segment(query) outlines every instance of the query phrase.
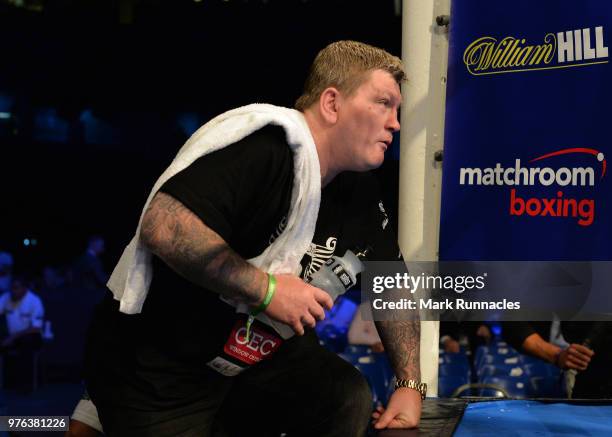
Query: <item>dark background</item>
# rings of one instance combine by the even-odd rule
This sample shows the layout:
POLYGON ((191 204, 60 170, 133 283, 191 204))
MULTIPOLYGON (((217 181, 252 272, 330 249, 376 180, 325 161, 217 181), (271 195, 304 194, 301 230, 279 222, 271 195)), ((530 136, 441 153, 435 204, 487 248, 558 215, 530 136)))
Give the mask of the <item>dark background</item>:
MULTIPOLYGON (((109 272, 134 231, 143 204, 155 180, 192 132, 207 120, 230 108, 259 101, 291 107, 301 91, 307 69, 318 51, 333 40, 355 39, 381 47, 399 56, 401 52, 401 16, 393 0, 352 1, 238 0, 169 1, 1 0, 0 5, 0 167, 1 205, 0 249, 15 254, 15 270, 33 273, 45 266, 62 267, 84 251, 88 235, 101 234, 106 240, 105 266, 109 272)), ((391 155, 379 173, 385 190, 387 205, 393 213, 397 195, 397 162, 391 155)))

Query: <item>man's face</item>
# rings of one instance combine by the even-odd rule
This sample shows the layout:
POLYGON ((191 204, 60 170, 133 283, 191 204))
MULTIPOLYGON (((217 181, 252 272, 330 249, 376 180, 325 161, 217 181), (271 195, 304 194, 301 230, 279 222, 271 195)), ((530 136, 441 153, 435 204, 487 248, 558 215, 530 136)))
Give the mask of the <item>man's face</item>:
POLYGON ((399 130, 398 112, 401 101, 400 87, 391 74, 383 70, 373 70, 365 81, 349 96, 342 99, 342 104, 338 114, 339 141, 344 145, 342 153, 346 154, 344 158, 347 162, 348 170, 359 171, 365 171, 379 167, 384 162, 384 153, 390 145, 393 137, 392 133, 399 130))

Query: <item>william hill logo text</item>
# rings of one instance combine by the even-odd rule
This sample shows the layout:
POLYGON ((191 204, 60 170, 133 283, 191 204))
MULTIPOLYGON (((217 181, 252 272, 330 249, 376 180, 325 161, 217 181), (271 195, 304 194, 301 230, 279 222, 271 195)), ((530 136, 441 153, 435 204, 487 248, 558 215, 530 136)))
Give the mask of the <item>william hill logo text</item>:
POLYGON ((498 186, 510 186, 508 214, 514 216, 562 218, 575 218, 579 226, 589 226, 595 221, 595 200, 591 198, 573 198, 565 197, 563 188, 568 186, 577 187, 592 187, 605 176, 607 164, 603 153, 597 150, 588 148, 570 148, 560 150, 540 156, 529 161, 529 166, 523 166, 520 159, 516 159, 513 166, 504 167, 498 162, 495 167, 487 168, 460 168, 459 185, 498 186), (547 160, 556 156, 569 154, 583 154, 592 155, 596 161, 600 163, 600 176, 596 178, 596 170, 592 167, 568 167, 552 168, 547 166, 541 167, 534 163, 547 160), (529 197, 529 191, 532 186, 557 187, 554 196, 549 198, 529 197))
POLYGON ((513 36, 507 36, 501 39, 488 36, 481 37, 472 42, 464 51, 463 60, 468 71, 473 75, 484 75, 528 71, 576 67, 608 63, 608 47, 604 45, 604 29, 602 25, 593 29, 588 28, 549 33, 544 36, 541 42, 529 42, 524 38, 517 38, 513 36))

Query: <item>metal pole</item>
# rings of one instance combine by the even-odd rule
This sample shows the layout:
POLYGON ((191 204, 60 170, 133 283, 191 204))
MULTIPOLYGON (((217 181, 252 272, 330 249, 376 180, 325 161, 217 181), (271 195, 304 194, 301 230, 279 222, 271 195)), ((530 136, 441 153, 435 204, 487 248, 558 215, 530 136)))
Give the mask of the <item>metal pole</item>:
MULTIPOLYGON (((447 21, 436 18, 450 15, 450 0, 403 0, 402 35, 402 59, 409 79, 403 87, 403 101, 401 113, 401 135, 399 205, 399 242, 405 259, 409 261, 433 261, 438 259, 438 251, 441 181, 441 152, 443 145, 448 44, 447 21)), ((428 384, 428 395, 437 396, 439 326, 439 322, 421 322, 421 366, 422 380, 428 384)))

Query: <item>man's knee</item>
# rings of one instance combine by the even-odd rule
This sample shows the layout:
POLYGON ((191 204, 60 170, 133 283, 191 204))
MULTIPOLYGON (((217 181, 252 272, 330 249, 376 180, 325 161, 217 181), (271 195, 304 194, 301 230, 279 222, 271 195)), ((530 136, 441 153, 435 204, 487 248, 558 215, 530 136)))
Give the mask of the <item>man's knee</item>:
POLYGON ((93 428, 79 421, 71 420, 69 424, 69 429, 63 437, 98 437, 103 435, 93 428))
POLYGON ((351 366, 346 371, 344 375, 339 382, 334 400, 338 407, 345 410, 350 410, 351 414, 356 416, 365 415, 367 418, 372 409, 373 396, 368 383, 364 376, 355 368, 351 366))
POLYGON ((330 427, 325 429, 328 434, 322 433, 320 435, 340 436, 341 435, 361 436, 365 435, 372 409, 372 394, 369 386, 363 375, 354 367, 347 363, 347 365, 343 370, 342 374, 338 376, 332 392, 330 411, 332 411, 332 419, 330 427))

